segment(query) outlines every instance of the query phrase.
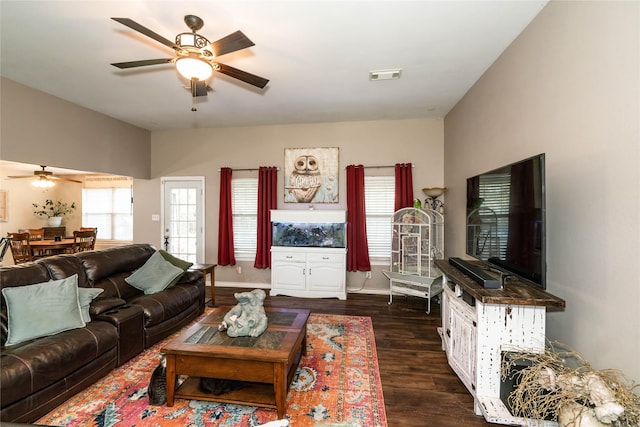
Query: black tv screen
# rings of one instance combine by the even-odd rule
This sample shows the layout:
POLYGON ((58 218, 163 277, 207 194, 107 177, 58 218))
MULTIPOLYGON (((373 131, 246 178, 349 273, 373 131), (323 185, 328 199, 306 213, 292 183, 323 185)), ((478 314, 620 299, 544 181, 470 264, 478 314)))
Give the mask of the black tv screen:
POLYGON ((467 179, 466 253, 470 256, 488 263, 502 271, 516 276, 546 289, 545 211, 545 155, 541 154, 467 179))

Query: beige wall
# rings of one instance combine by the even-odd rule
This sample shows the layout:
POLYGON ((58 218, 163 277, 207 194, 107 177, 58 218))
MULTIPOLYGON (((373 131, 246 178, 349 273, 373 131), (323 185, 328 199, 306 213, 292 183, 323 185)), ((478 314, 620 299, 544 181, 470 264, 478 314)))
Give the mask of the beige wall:
POLYGON ((0 106, 0 159, 26 163, 40 164, 82 171, 100 172, 146 179, 150 177, 150 132, 76 105, 5 78, 0 78, 1 101, 0 106))
MULTIPOLYGON (((217 242, 219 187, 219 167, 256 168, 260 166, 279 166, 279 209, 307 208, 307 205, 284 204, 283 186, 284 148, 313 147, 340 147, 339 204, 316 205, 316 209, 346 209, 346 195, 344 169, 348 164, 379 165, 393 165, 399 162, 411 162, 415 164, 413 175, 415 196, 424 199, 421 189, 425 187, 441 186, 443 182, 443 122, 440 118, 390 121, 328 123, 320 124, 166 131, 152 133, 152 181, 137 180, 134 186, 135 208, 135 221, 134 240, 161 245, 161 224, 150 219, 153 214, 160 214, 160 178, 167 176, 204 176, 206 207, 206 262, 217 262, 217 242)), ((223 281, 239 281, 251 283, 270 283, 270 270, 253 270, 253 263, 243 262, 241 276, 232 267, 218 267, 215 279, 223 281)), ((388 289, 388 282, 381 273, 383 266, 376 266, 372 278, 366 284, 366 289, 388 289)), ((364 281, 364 273, 348 274, 348 288, 360 288, 364 281)), ((367 169, 367 174, 393 174, 393 168, 385 169, 367 169)), ((257 176, 257 172, 235 172, 234 176, 257 176)))
POLYGON ((633 380, 640 382, 640 234, 640 144, 639 140, 640 96, 640 2, 568 2, 552 1, 445 118, 445 182, 449 207, 446 225, 446 247, 448 256, 464 255, 465 179, 480 172, 542 152, 546 152, 546 173, 548 290, 566 300, 566 311, 547 315, 547 338, 565 342, 584 354, 595 367, 621 369, 633 380))

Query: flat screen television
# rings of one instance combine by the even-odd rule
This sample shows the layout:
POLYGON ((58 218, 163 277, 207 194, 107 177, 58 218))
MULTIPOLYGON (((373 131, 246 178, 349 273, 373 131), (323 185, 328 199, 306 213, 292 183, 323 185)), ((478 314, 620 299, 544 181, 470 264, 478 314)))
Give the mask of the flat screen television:
POLYGON ((540 154, 467 179, 466 251, 467 255, 487 263, 505 273, 514 275, 546 290, 545 209, 545 154, 540 154))

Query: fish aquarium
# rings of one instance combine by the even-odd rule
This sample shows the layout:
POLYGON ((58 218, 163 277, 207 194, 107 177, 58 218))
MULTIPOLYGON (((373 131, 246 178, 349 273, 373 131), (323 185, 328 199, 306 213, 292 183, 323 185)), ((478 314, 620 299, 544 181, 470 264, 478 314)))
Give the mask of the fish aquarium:
POLYGON ((272 213, 272 246, 293 247, 309 247, 346 248, 346 216, 344 211, 274 211, 272 213))
POLYGON ((345 223, 304 223, 282 222, 272 222, 272 246, 300 247, 320 247, 341 248, 345 247, 345 223))

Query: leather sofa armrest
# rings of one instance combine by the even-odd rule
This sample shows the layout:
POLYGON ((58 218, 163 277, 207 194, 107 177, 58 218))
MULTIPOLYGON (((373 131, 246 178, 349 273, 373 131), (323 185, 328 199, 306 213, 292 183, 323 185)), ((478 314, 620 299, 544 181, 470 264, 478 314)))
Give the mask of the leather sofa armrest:
POLYGON ((200 278, 201 280, 203 276, 201 272, 197 270, 186 270, 178 282, 179 283, 186 283, 195 282, 200 278))
POLYGON ((108 311, 110 311, 126 305, 126 301, 122 299, 113 297, 102 298, 98 297, 91 302, 90 309, 90 315, 93 317, 98 316, 108 311))

